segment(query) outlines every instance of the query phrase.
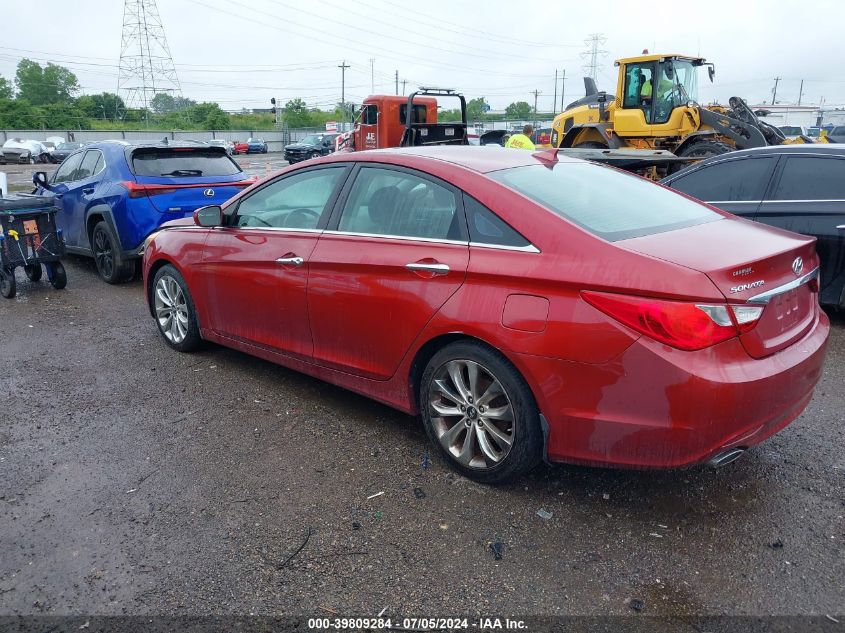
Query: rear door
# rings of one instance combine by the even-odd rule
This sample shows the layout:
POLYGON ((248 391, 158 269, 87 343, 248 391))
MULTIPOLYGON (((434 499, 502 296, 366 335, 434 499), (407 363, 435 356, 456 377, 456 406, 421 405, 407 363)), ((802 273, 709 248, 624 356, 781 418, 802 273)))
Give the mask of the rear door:
POLYGON ((669 186, 688 195, 709 203, 733 214, 750 219, 754 218, 772 178, 777 162, 777 156, 750 156, 726 159, 705 164, 672 180, 669 186))
POLYGON ((407 351, 428 322, 464 281, 469 258, 469 250, 460 192, 444 182, 413 170, 377 165, 366 165, 357 169, 353 179, 347 186, 328 230, 321 237, 310 259, 308 306, 314 341, 314 359, 321 364, 377 380, 387 380, 394 374, 407 351))
POLYGON ((823 303, 839 303, 845 276, 845 229, 837 228, 845 225, 845 157, 819 154, 783 155, 775 181, 758 212, 757 221, 818 238, 817 249, 821 265, 821 299, 823 303))
POLYGON ((309 359, 313 348, 307 308, 306 293, 312 253, 319 235, 327 220, 326 214, 348 170, 346 165, 336 163, 284 175, 243 197, 228 215, 227 226, 214 229, 209 234, 199 272, 200 282, 209 305, 208 327, 224 336, 271 350, 309 359))
MULTIPOLYGON (((82 231, 82 225, 84 225, 84 217, 80 217, 74 213, 78 197, 75 193, 75 175, 86 152, 78 152, 68 157, 59 167, 53 176, 50 186, 50 191, 59 201, 58 206, 59 210, 56 215, 57 228, 63 231, 67 246, 78 247, 83 246, 79 241, 79 237, 82 231)), ((83 245, 88 248, 87 238, 83 245)))

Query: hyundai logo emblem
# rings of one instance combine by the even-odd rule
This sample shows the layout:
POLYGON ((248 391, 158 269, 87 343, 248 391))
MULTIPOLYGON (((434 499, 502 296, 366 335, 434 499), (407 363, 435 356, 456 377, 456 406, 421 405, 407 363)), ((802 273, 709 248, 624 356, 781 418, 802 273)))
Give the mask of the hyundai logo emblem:
POLYGON ((797 257, 792 263, 792 270, 795 275, 799 276, 803 270, 803 261, 801 257, 797 257))
POLYGON ((214 190, 210 188, 203 190, 204 197, 209 197, 209 198, 214 196, 214 190))

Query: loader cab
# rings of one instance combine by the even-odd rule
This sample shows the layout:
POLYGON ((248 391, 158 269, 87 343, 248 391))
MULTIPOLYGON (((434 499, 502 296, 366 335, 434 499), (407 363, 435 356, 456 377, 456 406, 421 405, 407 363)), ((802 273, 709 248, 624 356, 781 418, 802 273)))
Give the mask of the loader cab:
POLYGON ((620 69, 614 125, 615 132, 621 137, 684 136, 698 126, 697 106, 698 98, 698 67, 705 63, 704 59, 679 56, 654 55, 620 60, 616 62, 620 69))

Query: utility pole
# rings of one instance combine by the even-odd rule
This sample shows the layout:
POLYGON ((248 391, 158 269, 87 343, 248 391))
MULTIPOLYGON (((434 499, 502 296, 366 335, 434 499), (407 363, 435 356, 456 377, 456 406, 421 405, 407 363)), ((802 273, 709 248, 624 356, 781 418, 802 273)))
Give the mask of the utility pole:
POLYGON ((402 94, 404 97, 406 90, 406 84, 407 80, 403 78, 402 83, 402 94))
POLYGON ((773 90, 773 94, 772 101, 771 105, 775 105, 776 101, 776 96, 777 92, 778 84, 781 78, 777 76, 774 80, 775 82, 773 90))
POLYGON ((555 110, 557 106, 557 91, 558 83, 557 85, 558 76, 558 72, 556 68, 555 73, 555 77, 553 106, 552 110, 555 110))
POLYGON ((351 66, 346 64, 344 59, 341 65, 338 65, 342 72, 342 92, 341 107, 343 115, 343 121, 345 122, 346 111, 345 94, 345 70, 351 66))
POLYGON ((371 70, 371 94, 375 94, 374 83, 374 63, 375 59, 370 57, 369 62, 370 60, 371 70))
POLYGON ((398 68, 395 72, 395 93, 398 97, 399 91, 399 87, 398 68))
POLYGON ((534 120, 533 122, 536 127, 537 121, 537 105, 538 95, 542 93, 539 90, 535 89, 532 94, 534 95, 534 120))
POLYGON ((803 86, 804 80, 802 79, 800 83, 799 95, 797 103, 800 107, 802 99, 803 95, 803 86))
POLYGON ((561 91, 560 111, 562 112, 564 109, 564 105, 565 83, 566 71, 565 68, 562 72, 561 91))

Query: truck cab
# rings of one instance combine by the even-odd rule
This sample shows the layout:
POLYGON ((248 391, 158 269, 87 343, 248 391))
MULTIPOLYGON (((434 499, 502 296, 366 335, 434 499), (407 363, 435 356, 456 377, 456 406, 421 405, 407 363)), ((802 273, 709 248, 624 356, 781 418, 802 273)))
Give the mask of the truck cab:
POLYGON ((468 145, 466 103, 463 95, 447 89, 421 88, 409 96, 373 95, 366 98, 356 116, 352 131, 341 136, 338 140, 337 151, 359 151, 371 149, 448 144, 468 145), (460 122, 438 123, 438 103, 436 97, 451 97, 460 100, 462 118, 460 122))

